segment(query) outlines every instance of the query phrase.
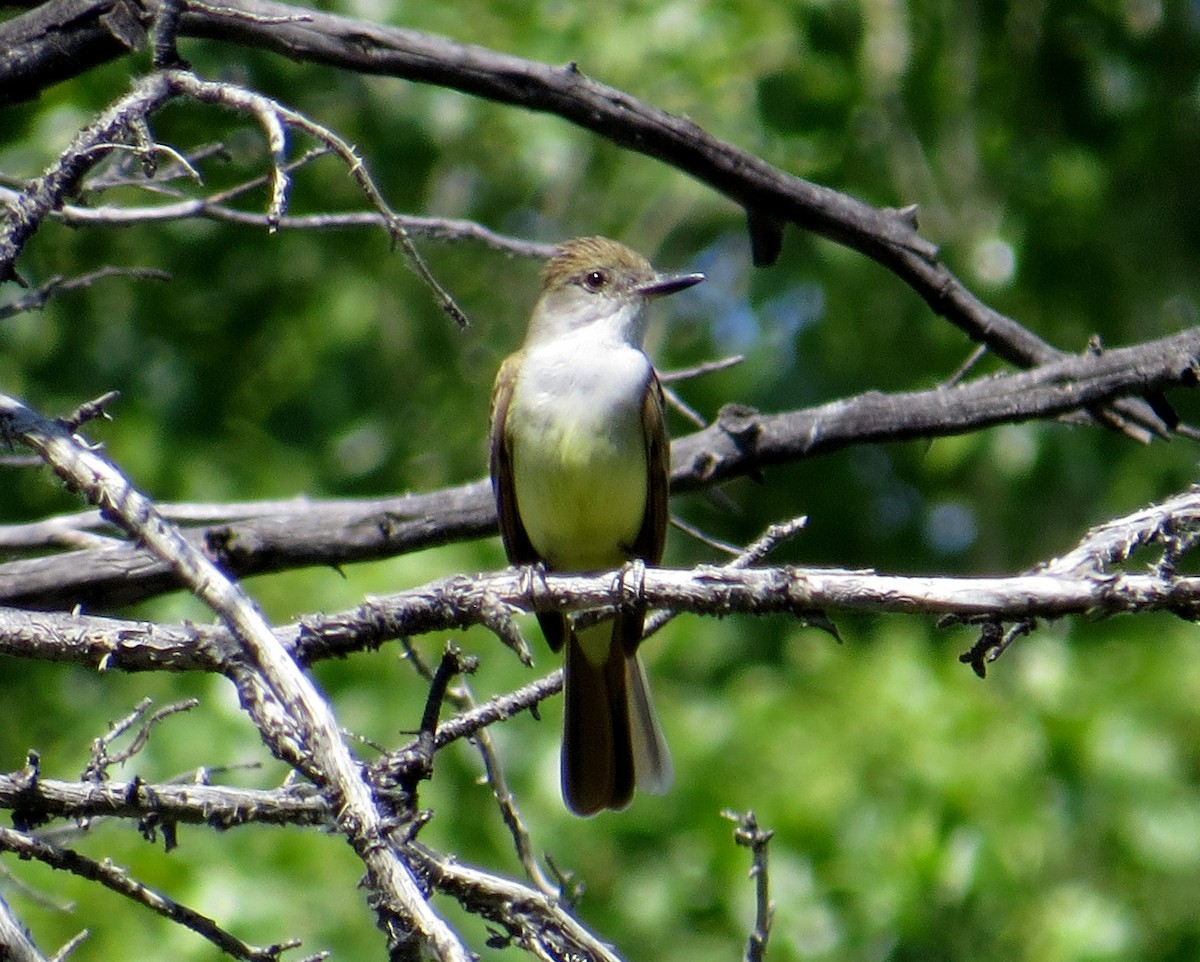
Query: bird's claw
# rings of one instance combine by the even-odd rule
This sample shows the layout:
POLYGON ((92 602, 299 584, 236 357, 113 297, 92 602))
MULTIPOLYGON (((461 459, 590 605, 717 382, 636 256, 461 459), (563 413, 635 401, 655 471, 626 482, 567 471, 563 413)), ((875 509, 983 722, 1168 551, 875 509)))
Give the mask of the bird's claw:
POLYGON ((620 600, 620 607, 627 609, 639 609, 645 606, 645 581, 647 566, 645 561, 640 558, 633 558, 625 563, 618 571, 614 589, 618 592, 620 600))

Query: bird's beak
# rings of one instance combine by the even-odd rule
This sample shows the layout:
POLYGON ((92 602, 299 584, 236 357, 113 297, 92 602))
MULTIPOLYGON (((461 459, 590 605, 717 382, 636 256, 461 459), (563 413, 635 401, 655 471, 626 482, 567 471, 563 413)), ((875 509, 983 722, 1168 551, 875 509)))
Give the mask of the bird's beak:
POLYGON ((705 275, 701 273, 674 274, 659 274, 649 283, 637 288, 637 293, 648 298, 654 298, 672 294, 690 287, 705 280, 705 275))

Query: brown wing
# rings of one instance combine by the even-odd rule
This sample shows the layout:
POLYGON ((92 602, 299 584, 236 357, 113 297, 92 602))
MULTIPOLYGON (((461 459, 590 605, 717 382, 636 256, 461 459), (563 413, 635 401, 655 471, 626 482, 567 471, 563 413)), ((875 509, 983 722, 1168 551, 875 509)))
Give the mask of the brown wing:
MULTIPOLYGON (((643 559, 648 565, 658 565, 664 552, 668 513, 670 462, 670 447, 665 428, 663 395, 657 376, 653 373, 643 400, 642 421, 646 441, 647 475, 646 508, 641 528, 633 546, 632 557, 643 559)), ((641 641, 645 610, 636 608, 619 616, 614 627, 614 638, 628 655, 633 655, 641 641)))
POLYGON ((489 466, 501 537, 509 560, 512 564, 532 564, 541 560, 531 543, 520 518, 517 506, 510 447, 505 426, 508 410, 516 380, 519 362, 516 356, 509 356, 501 366, 493 390, 490 415, 491 422, 489 439, 490 447, 489 466))
MULTIPOLYGON (((512 355, 504 361, 497 376, 491 400, 489 445, 489 466, 500 531, 508 560, 515 565, 529 565, 543 563, 542 558, 532 544, 520 517, 516 497, 511 450, 506 429, 506 420, 519 366, 519 355, 512 355)), ((550 648, 557 652, 562 648, 566 635, 566 618, 557 613, 540 613, 537 617, 550 648)))
POLYGON ((664 549, 668 517, 670 462, 670 446, 665 427, 663 393, 656 374, 651 372, 651 381, 643 401, 642 417, 644 434, 646 439, 647 473, 647 489, 646 510, 642 526, 634 545, 634 554, 654 566, 661 561, 664 549))

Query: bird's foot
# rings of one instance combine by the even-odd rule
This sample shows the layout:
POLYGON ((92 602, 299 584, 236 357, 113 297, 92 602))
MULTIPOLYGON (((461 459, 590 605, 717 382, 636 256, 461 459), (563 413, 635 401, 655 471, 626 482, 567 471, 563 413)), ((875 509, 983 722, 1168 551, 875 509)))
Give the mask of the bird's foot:
POLYGON ((619 605, 623 610, 640 609, 645 606, 645 579, 647 566, 645 561, 640 558, 633 558, 626 562, 618 571, 614 585, 614 589, 619 595, 619 605))
POLYGON ((546 580, 547 568, 544 561, 540 560, 531 564, 521 565, 519 569, 519 582, 521 591, 528 596, 531 602, 536 600, 538 591, 547 591, 546 580))

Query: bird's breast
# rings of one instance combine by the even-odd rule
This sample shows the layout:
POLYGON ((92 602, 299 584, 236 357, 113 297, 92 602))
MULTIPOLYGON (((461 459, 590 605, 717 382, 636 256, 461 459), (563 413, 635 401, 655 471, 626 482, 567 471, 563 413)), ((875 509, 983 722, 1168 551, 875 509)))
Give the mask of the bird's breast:
POLYGON ((647 457, 641 406, 652 375, 648 359, 638 350, 624 344, 579 354, 550 349, 535 351, 524 359, 508 410, 507 431, 511 449, 517 507, 530 541, 551 567, 561 570, 594 570, 617 566, 627 560, 644 520, 647 491, 647 457))

